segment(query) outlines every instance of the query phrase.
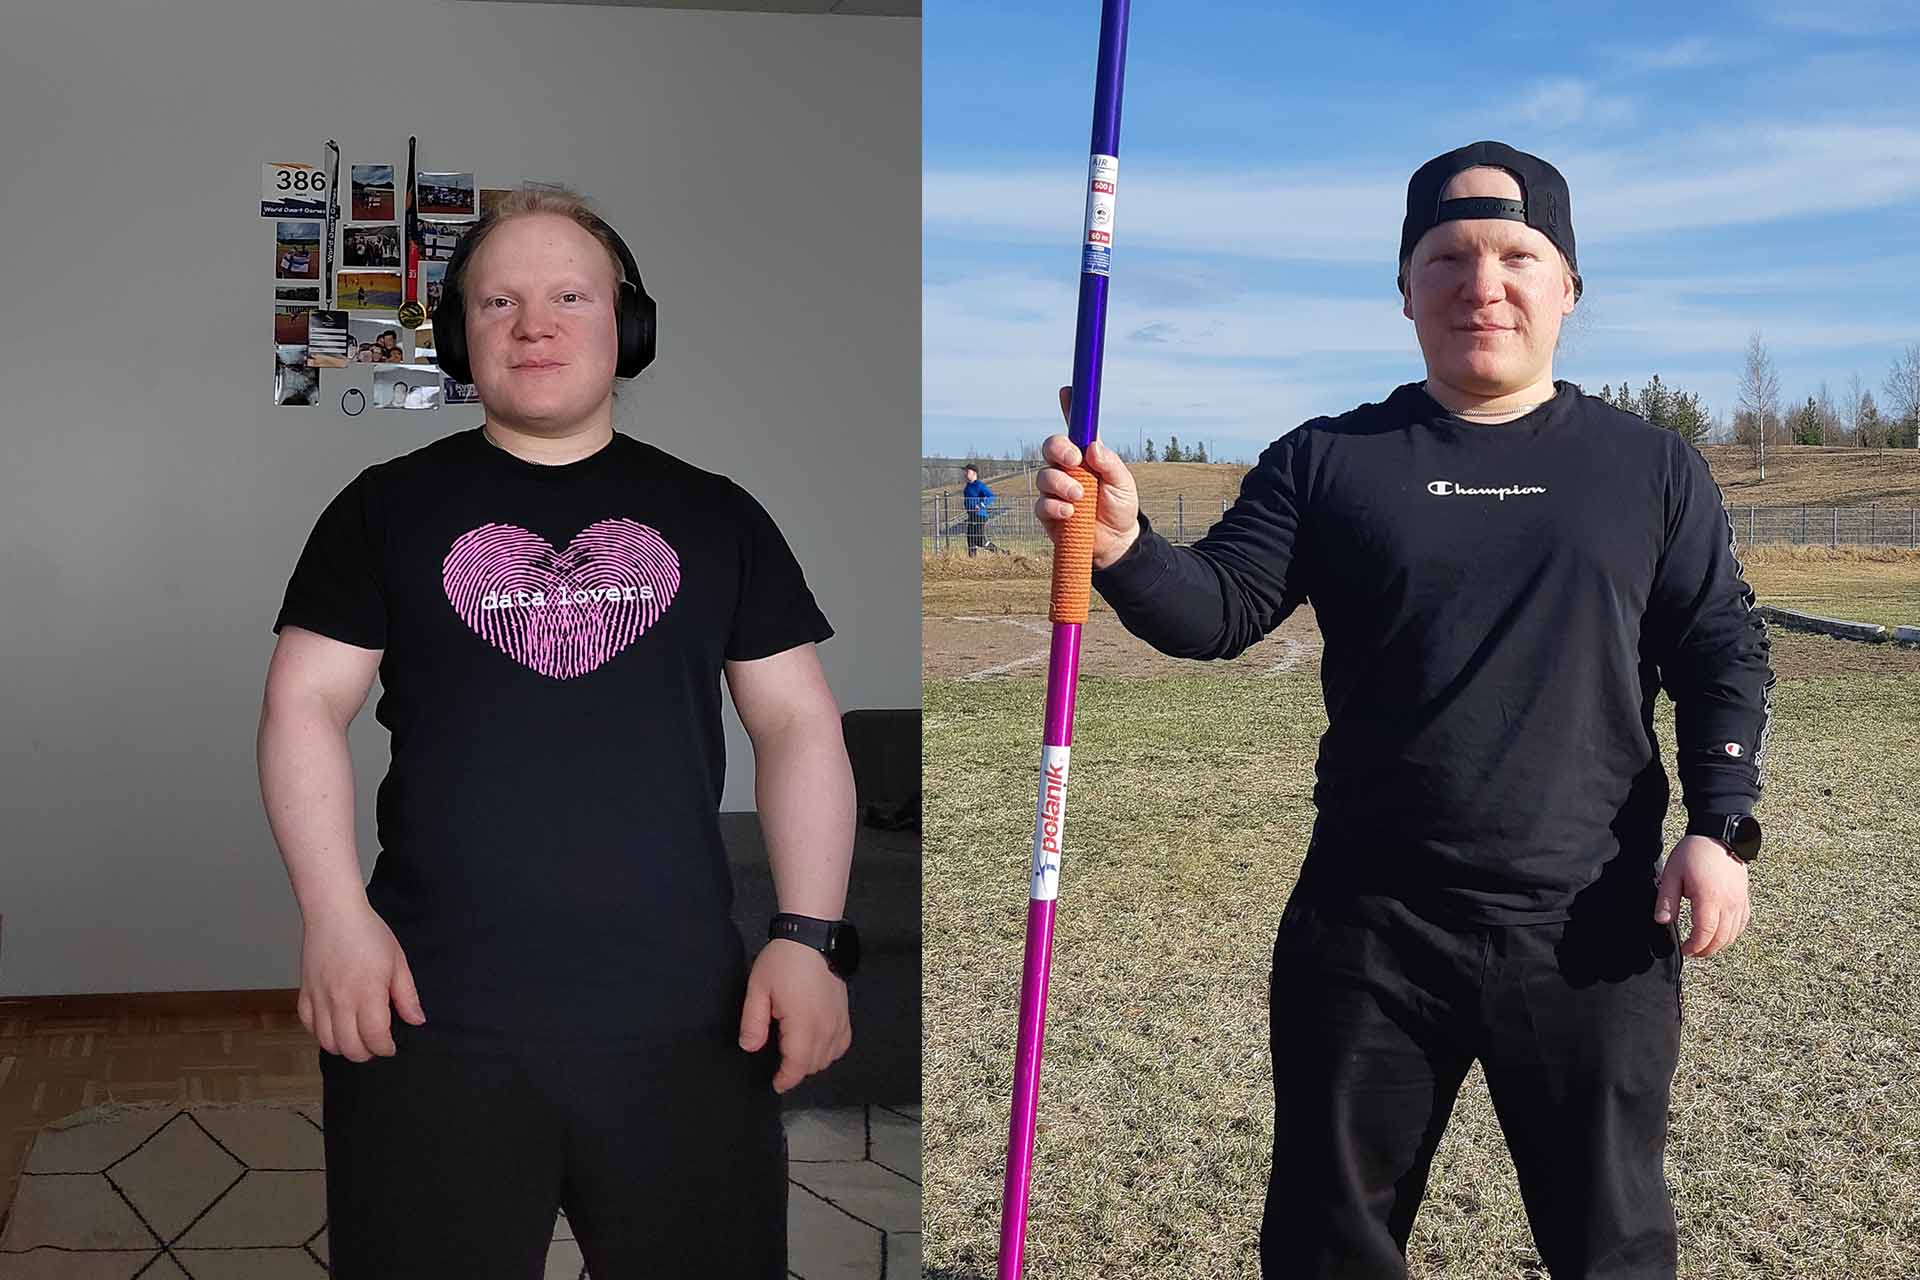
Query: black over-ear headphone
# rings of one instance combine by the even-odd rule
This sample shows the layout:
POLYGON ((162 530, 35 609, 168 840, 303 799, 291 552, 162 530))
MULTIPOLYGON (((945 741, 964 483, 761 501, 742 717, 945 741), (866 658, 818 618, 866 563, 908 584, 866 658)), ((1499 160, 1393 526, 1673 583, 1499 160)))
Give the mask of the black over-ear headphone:
MULTIPOLYGON (((619 285, 616 309, 618 355, 615 374, 621 378, 634 378, 654 361, 656 346, 657 307, 654 299, 645 291, 635 259, 622 239, 603 219, 588 214, 616 245, 627 279, 619 285)), ((464 303, 458 281, 477 231, 491 220, 483 219, 461 238, 448 264, 441 299, 432 316, 436 361, 445 373, 461 384, 473 381, 466 339, 464 303)))

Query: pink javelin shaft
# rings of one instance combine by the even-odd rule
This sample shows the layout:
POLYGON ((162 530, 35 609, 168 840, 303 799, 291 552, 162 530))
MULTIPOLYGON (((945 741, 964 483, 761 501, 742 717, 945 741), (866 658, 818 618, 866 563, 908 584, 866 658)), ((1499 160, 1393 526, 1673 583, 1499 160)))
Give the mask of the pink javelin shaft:
MULTIPOLYGON (((1019 1280, 1023 1272, 1025 1235, 1055 909, 1054 884, 1036 885, 1029 902, 1015 1064, 1015 1082, 1003 1203, 998 1280, 1019 1280)), ((1081 623, 1055 623, 1051 643, 1039 807, 1046 865, 1035 876, 1036 883, 1051 873, 1057 882, 1057 852, 1064 825, 1067 750, 1071 742, 1081 623)))

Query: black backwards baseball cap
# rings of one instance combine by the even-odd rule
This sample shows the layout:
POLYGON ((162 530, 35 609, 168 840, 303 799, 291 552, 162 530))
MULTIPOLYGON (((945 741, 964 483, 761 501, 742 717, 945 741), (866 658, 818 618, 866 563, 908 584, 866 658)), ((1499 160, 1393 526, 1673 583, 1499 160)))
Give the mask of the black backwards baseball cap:
MULTIPOLYGON (((1405 262, 1424 233, 1443 222, 1466 219, 1499 218, 1520 221, 1544 234, 1564 255, 1572 271, 1577 298, 1583 289, 1576 258, 1568 186, 1559 171, 1542 159, 1496 141, 1479 141, 1440 155, 1422 165, 1410 179, 1398 261, 1405 262), (1457 173, 1479 166, 1494 166, 1512 174, 1521 189, 1521 200, 1483 197, 1440 199, 1447 184, 1457 173)), ((1397 275, 1397 287, 1405 292, 1404 272, 1397 275)))

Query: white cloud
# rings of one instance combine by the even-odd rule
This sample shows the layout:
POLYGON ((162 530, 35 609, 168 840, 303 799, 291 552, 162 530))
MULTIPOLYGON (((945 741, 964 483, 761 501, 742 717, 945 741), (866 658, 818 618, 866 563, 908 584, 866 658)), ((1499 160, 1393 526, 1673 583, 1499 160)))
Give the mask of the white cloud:
MULTIPOLYGON (((1223 309, 1209 306, 1142 307, 1116 290, 1109 316, 1102 418, 1131 438, 1136 423, 1152 433, 1287 422, 1267 439, 1333 403, 1345 392, 1331 391, 1325 371, 1355 358, 1403 358, 1414 371, 1420 364, 1410 325, 1391 302, 1253 293, 1223 309), (1291 372, 1281 362, 1319 356, 1310 375, 1291 372)), ((992 420, 1033 437, 1057 430, 1056 388, 1070 382, 1077 300, 1077 282, 1004 273, 925 286, 923 293, 923 412, 931 419, 992 420)))
MULTIPOLYGON (((1910 253, 1834 261, 1772 261, 1763 266, 1746 266, 1720 271, 1652 272, 1618 273, 1594 264, 1588 274, 1589 297, 1597 281, 1604 283, 1603 293, 1659 293, 1669 297, 1719 297, 1793 293, 1801 298, 1826 294, 1858 295, 1899 291, 1920 278, 1920 255, 1910 253)), ((1695 268, 1712 268, 1712 261, 1700 261, 1695 268)), ((1622 261, 1632 262, 1632 255, 1619 255, 1622 261)))
POLYGON ((1687 70, 1726 61, 1729 52, 1724 40, 1714 41, 1703 35, 1690 35, 1662 45, 1645 48, 1636 47, 1619 50, 1616 54, 1624 64, 1636 70, 1653 72, 1687 70))
POLYGON ((1686 140, 1660 140, 1631 149, 1576 153, 1557 163, 1568 176, 1576 208, 1576 227, 1581 238, 1597 240, 1719 226, 1758 224, 1805 216, 1857 212, 1920 198, 1920 127, 1827 125, 1703 130, 1686 140))
MULTIPOLYGON (((1134 247, 1198 250, 1259 258, 1298 258, 1328 261, 1391 261, 1396 251, 1405 198, 1405 177, 1368 182, 1301 175, 1155 171, 1143 164, 1136 179, 1122 161, 1115 219, 1115 259, 1134 247)), ((930 236, 1073 245, 1081 228, 1083 179, 1072 173, 997 171, 928 171, 923 180, 923 227, 930 236)))
POLYGON ((1589 323, 1594 345, 1651 353, 1737 353, 1744 350, 1749 335, 1756 329, 1766 332, 1769 341, 1782 350, 1817 351, 1867 347, 1893 342, 1915 329, 1913 322, 1892 314, 1878 317, 1854 315, 1843 298, 1783 298, 1765 305, 1718 305, 1680 300, 1675 293, 1655 285, 1618 290, 1595 302, 1589 323))
POLYGON ((1625 99, 1597 93, 1589 83, 1568 76, 1539 80, 1519 105, 1518 111, 1521 118, 1541 128, 1552 129, 1578 124, 1620 124, 1632 118, 1632 104, 1625 99))
MULTIPOLYGON (((1705 129, 1683 137, 1637 139, 1631 146, 1563 152, 1549 157, 1569 179, 1581 243, 1676 231, 1859 211, 1920 199, 1920 127, 1905 125, 1774 125, 1735 129, 1705 129)), ((1116 260, 1134 246, 1255 258, 1345 262, 1392 262, 1404 210, 1405 175, 1330 177, 1301 172, 1170 172, 1139 165, 1131 177, 1123 164, 1116 218, 1116 260)), ((930 238, 1072 245, 1079 232, 1080 178, 1069 173, 934 170, 923 179, 924 230, 930 238)))
POLYGON ((1774 25, 1841 36, 1868 37, 1920 29, 1920 14, 1910 0, 1819 0, 1818 4, 1801 0, 1762 0, 1755 7, 1761 17, 1774 25))
MULTIPOLYGON (((1231 299, 1150 304, 1116 288, 1109 317, 1101 430, 1113 438, 1131 440, 1138 434, 1254 443, 1252 450, 1310 416, 1343 411, 1422 375, 1415 334, 1392 300, 1248 289, 1231 299)), ((1846 365, 1859 351, 1890 347, 1920 336, 1897 309, 1864 315, 1843 293, 1758 295, 1738 300, 1687 295, 1653 279, 1611 283, 1563 337, 1557 373, 1594 384, 1626 374, 1637 383, 1656 370, 1669 380, 1722 398, 1751 332, 1759 328, 1779 357, 1846 365)), ((1075 279, 998 272, 978 277, 927 283, 923 295, 923 411, 931 433, 956 423, 975 442, 1035 440, 1058 429, 1055 390, 1070 380, 1077 293, 1075 279)))

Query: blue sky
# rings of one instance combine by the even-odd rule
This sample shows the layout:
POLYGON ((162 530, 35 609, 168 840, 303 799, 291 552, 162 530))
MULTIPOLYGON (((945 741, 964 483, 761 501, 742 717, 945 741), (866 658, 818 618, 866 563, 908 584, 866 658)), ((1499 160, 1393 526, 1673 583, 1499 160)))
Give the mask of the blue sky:
MULTIPOLYGON (((1837 401, 1856 372, 1876 397, 1894 357, 1920 339, 1920 1, 1796 0, 1604 5, 1136 2, 1130 27, 1101 434, 1115 444, 1173 436, 1243 460, 1303 420, 1370 401, 1425 373, 1392 281, 1407 179, 1420 163, 1459 144, 1491 137, 1547 158, 1568 178, 1585 293, 1562 338, 1554 373, 1591 389, 1656 373, 1730 416, 1750 333, 1760 331, 1779 371, 1784 408, 1827 384, 1837 401)), ((924 23, 923 448, 933 454, 1014 450, 1060 428, 1054 389, 1070 378, 1098 0, 929 0, 924 23)))

